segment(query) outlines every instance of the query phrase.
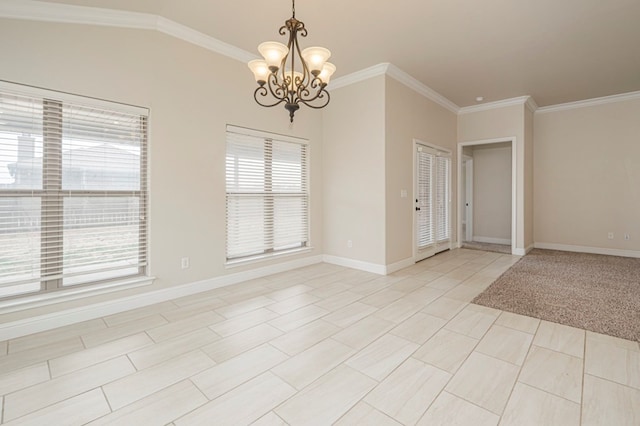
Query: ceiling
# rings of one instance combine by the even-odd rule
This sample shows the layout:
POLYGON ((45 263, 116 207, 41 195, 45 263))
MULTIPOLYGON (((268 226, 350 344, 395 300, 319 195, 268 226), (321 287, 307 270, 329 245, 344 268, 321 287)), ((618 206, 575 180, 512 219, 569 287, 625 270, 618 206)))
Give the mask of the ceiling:
MULTIPOLYGON (((640 0, 397 0, 393 1, 297 0, 296 17, 305 23, 310 34, 301 46, 321 45, 333 51, 331 60, 338 68, 336 78, 385 62, 390 62, 461 107, 476 105, 476 97, 483 96, 486 103, 530 94, 540 107, 640 90, 640 0)), ((257 52, 256 45, 265 40, 285 41, 276 31, 291 15, 291 0, 179 0, 47 0, 51 2, 143 12, 160 15, 250 52, 257 52)))

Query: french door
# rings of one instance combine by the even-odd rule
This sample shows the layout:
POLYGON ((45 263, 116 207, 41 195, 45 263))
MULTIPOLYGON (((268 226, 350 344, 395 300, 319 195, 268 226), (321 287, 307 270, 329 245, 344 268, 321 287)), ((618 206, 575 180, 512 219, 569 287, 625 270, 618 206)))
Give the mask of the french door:
POLYGON ((416 142, 415 147, 415 213, 414 217, 415 241, 415 260, 418 261, 450 248, 451 236, 451 154, 416 142))

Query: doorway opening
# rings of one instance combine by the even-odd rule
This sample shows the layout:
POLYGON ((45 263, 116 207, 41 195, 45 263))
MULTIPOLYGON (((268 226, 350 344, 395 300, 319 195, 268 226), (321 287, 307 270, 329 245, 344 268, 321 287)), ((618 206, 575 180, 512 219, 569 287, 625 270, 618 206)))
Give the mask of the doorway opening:
POLYGON ((458 217, 458 242, 461 247, 512 254, 516 253, 516 150, 515 137, 481 141, 459 143, 458 148, 458 198, 459 202, 458 217))

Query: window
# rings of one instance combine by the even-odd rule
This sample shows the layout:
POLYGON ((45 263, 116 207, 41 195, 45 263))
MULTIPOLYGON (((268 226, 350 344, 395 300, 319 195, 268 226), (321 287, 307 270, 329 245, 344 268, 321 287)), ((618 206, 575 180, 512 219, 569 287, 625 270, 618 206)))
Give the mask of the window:
POLYGON ((53 290, 145 274, 147 259, 146 204, 146 159, 147 111, 139 108, 4 83, 0 87, 0 298, 53 290))
POLYGON ((226 257, 228 262, 302 249, 309 246, 309 231, 308 208, 309 203, 308 184, 308 147, 305 141, 292 138, 228 126, 227 131, 226 174, 226 257))

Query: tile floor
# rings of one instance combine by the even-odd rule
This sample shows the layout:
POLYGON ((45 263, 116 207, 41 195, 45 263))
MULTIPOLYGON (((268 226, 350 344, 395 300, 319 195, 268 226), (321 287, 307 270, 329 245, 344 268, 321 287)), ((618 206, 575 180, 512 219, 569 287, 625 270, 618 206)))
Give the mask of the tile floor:
POLYGON ((467 303, 518 259, 512 256, 464 249, 443 253, 386 277, 326 264, 320 264, 123 313, 0 343, 0 397, 3 424, 236 425, 360 425, 640 425, 640 346, 636 343, 467 303))

